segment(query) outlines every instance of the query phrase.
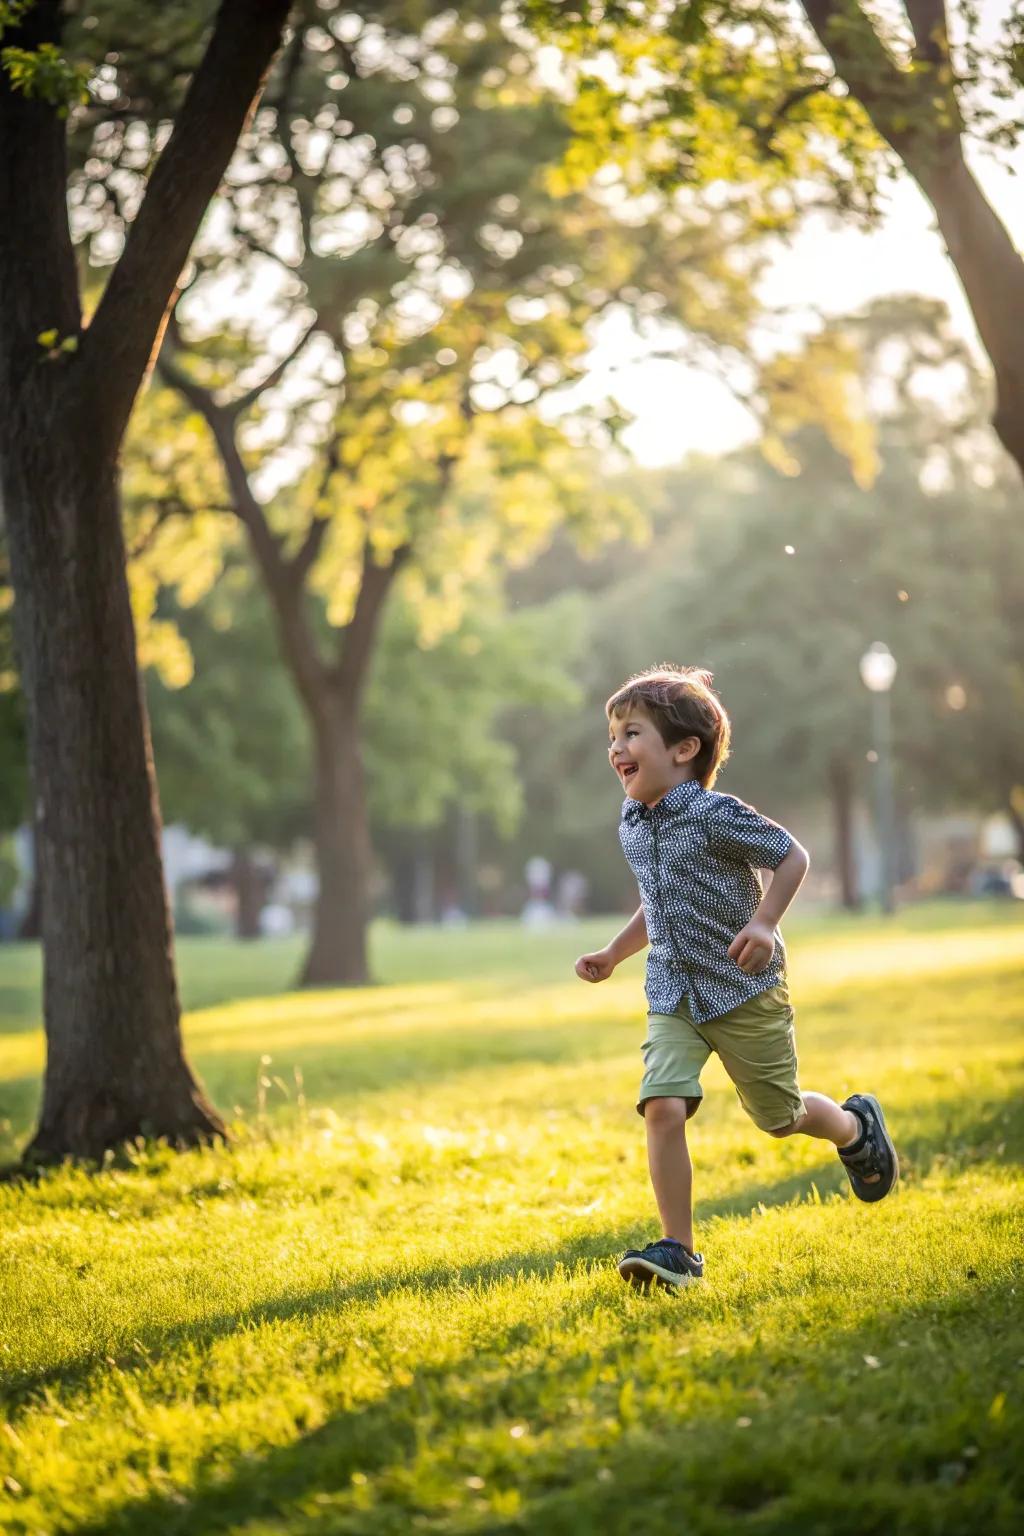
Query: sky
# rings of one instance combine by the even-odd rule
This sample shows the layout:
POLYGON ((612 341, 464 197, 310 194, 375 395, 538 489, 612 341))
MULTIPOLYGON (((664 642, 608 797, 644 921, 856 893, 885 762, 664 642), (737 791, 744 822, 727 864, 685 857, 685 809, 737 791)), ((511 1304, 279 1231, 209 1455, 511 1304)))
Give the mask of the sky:
MULTIPOLYGON (((832 316, 856 311, 878 296, 906 293, 941 298, 949 307, 956 329, 980 350, 970 312, 936 226, 933 211, 907 175, 887 195, 885 216, 878 230, 865 234, 817 216, 787 246, 780 248, 769 267, 761 291, 768 306, 808 305, 832 316)), ((752 418, 717 377, 699 369, 664 361, 641 362, 625 368, 622 361, 643 349, 625 321, 606 324, 595 347, 587 394, 600 394, 613 385, 619 401, 638 418, 623 436, 623 442, 640 465, 652 467, 677 462, 691 451, 722 453, 757 435, 752 418)), ((974 156, 973 169, 1019 249, 1024 250, 1024 201, 1021 178, 981 156, 974 156)), ((1017 154, 1016 164, 1024 176, 1024 154, 1017 154)))

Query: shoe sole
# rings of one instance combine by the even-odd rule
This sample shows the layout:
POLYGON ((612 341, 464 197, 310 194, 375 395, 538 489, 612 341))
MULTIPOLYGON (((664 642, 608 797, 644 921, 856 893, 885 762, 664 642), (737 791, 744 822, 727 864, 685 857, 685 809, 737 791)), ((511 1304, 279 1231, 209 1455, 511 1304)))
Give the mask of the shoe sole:
MULTIPOLYGON (((877 1099, 871 1094, 860 1095, 872 1108, 882 1132, 885 1144, 892 1159, 893 1169, 893 1176, 889 1186, 880 1193, 859 1194, 855 1187, 851 1186, 856 1197, 867 1203, 876 1203, 895 1191, 899 1181, 899 1161, 897 1152, 887 1129, 884 1114, 877 1099)), ((873 1191, 877 1186, 866 1185, 865 1189, 873 1191)))
POLYGON ((702 1280, 703 1276, 687 1273, 682 1274, 667 1270, 646 1259, 623 1259, 617 1267, 619 1275, 634 1286, 646 1290, 656 1283, 670 1289, 679 1289, 702 1280))

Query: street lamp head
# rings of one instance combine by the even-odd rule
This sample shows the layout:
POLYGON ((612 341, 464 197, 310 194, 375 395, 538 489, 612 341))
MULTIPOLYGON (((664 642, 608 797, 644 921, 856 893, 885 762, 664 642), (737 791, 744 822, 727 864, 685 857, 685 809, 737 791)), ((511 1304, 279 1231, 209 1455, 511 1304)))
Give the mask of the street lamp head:
POLYGON ((860 659, 859 667, 862 680, 870 692, 884 693, 889 691, 896 675, 897 665, 895 658, 883 642, 874 642, 860 659))

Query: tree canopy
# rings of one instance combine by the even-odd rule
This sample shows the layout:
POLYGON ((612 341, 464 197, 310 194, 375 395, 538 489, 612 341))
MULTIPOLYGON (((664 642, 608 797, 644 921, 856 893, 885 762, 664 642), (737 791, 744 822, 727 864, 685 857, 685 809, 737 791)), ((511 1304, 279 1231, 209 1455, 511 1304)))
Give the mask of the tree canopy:
POLYGON ((898 165, 905 169, 929 201, 993 367, 996 390, 993 424, 1005 448, 1024 469, 1024 372, 1015 340, 1024 326, 1024 261, 981 189, 966 152, 972 140, 997 155, 1022 143, 1024 7, 1011 3, 999 23, 972 0, 946 5, 945 0, 907 0, 882 8, 861 0, 640 0, 576 6, 551 0, 522 0, 522 11, 544 38, 560 45, 574 96, 574 141, 567 164, 580 177, 610 163, 629 191, 693 192, 750 205, 766 235, 791 227, 810 209, 825 206, 862 222, 878 215, 880 188, 898 165))

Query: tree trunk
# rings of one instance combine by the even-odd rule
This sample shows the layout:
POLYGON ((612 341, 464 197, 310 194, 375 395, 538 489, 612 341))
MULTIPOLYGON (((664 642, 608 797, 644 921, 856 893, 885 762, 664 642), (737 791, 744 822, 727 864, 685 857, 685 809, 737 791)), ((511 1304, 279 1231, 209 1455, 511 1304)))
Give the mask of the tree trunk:
POLYGON ((1024 803, 1024 799, 1018 790, 1013 790, 1007 798, 1006 805, 1006 811, 1017 840, 1017 858, 1024 864, 1024 803))
POLYGON ((313 718, 315 770, 314 833, 319 890, 315 908, 312 943, 301 977, 301 985, 311 987, 366 984, 369 979, 367 940, 372 853, 364 768, 359 741, 358 701, 334 687, 321 700, 313 718))
POLYGON ((802 0, 804 12, 847 86, 900 159, 934 209, 941 232, 995 374, 997 401, 992 423, 999 438, 1024 473, 1024 365, 1019 339, 1024 333, 1024 260, 964 160, 961 115, 949 62, 945 6, 939 1, 904 5, 914 34, 914 70, 899 69, 875 26, 870 8, 843 0, 802 0))
MULTIPOLYGON (((48 1056, 40 1123, 26 1157, 89 1156, 139 1134, 189 1144, 223 1133, 223 1125, 200 1091, 184 1060, 159 838, 159 816, 146 715, 140 688, 120 517, 117 463, 121 439, 198 225, 216 189, 280 40, 289 0, 220 0, 208 42, 90 323, 83 327, 77 269, 68 224, 66 125, 55 101, 16 89, 7 70, 0 71, 0 500, 10 547, 16 647, 26 702, 44 947, 44 1005, 48 1056)), ((59 0, 36 0, 4 35, 4 46, 60 50, 65 10, 59 0)))
POLYGON ((10 439, 3 457, 3 492, 16 594, 15 633, 27 701, 38 877, 41 883, 45 1010, 48 1058, 40 1122, 25 1157, 45 1161, 71 1155, 97 1157, 107 1148, 141 1135, 187 1144, 224 1134, 224 1127, 197 1085, 183 1057, 170 927, 159 845, 159 813, 126 577, 115 470, 97 465, 88 441, 66 421, 53 420, 33 434, 22 454, 10 439))
POLYGON ((1024 336, 1024 262, 964 160, 958 144, 956 153, 951 159, 909 167, 936 212, 939 228, 971 309, 982 342, 993 364, 996 388, 996 405, 992 424, 1002 444, 1024 473, 1024 357, 1019 340, 1024 336))
POLYGON ((255 939, 261 936, 260 918, 273 877, 269 870, 258 862, 249 848, 237 848, 234 853, 230 873, 236 896, 236 937, 243 940, 255 939))
POLYGON ((834 853, 840 888, 840 902, 845 910, 856 911, 861 908, 853 846, 853 788, 849 764, 837 758, 830 761, 829 777, 834 833, 834 853))

